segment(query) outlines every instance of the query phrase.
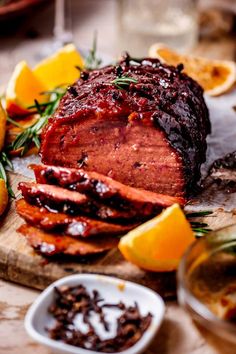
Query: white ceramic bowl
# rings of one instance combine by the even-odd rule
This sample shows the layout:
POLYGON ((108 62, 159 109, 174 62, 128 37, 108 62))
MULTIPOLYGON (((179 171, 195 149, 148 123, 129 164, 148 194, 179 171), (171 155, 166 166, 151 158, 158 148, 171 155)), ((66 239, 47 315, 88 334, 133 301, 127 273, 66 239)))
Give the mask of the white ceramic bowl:
MULTIPOLYGON (((49 337, 45 327, 50 327, 54 320, 47 310, 54 300, 54 286, 59 287, 63 285, 74 286, 81 284, 84 285, 89 292, 95 289, 97 289, 104 300, 108 303, 117 303, 121 301, 128 305, 133 305, 136 300, 142 315, 147 315, 148 312, 151 312, 153 316, 151 325, 144 333, 140 340, 134 345, 128 349, 119 353, 126 354, 138 354, 144 351, 153 339, 163 320, 165 309, 164 303, 161 297, 153 291, 143 286, 134 283, 111 277, 98 275, 86 274, 75 274, 61 279, 51 284, 48 288, 44 290, 31 306, 26 315, 25 320, 25 326, 26 330, 31 337, 38 342, 50 348, 54 353, 67 354, 97 354, 98 352, 85 349, 66 344, 62 342, 54 340, 49 337)), ((112 327, 112 320, 117 318, 113 315, 108 317, 112 327)), ((95 328, 99 334, 99 327, 95 328)))

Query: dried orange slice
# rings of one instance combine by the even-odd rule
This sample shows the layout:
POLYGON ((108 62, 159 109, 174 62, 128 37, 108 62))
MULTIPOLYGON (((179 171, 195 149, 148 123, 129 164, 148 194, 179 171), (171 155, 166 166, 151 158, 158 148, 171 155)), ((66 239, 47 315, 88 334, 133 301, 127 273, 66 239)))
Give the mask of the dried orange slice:
POLYGON ((0 214, 1 216, 4 212, 8 204, 8 193, 5 182, 3 179, 0 179, 0 214))
POLYGON ((66 86, 72 84, 79 78, 80 74, 79 70, 75 67, 83 68, 84 64, 82 57, 73 44, 69 44, 59 50, 53 55, 45 59, 38 64, 33 70, 34 75, 46 86, 47 90, 52 90, 59 86, 65 85, 66 86))
POLYGON ((149 50, 149 57, 157 58, 163 63, 176 66, 181 63, 185 66, 183 71, 199 83, 203 88, 206 93, 211 96, 215 96, 220 95, 230 90, 234 85, 236 81, 236 63, 232 61, 212 60, 201 57, 180 54, 169 48, 163 44, 158 43, 151 46, 149 50))
POLYGON ((192 229, 183 212, 178 204, 175 204, 164 210, 161 214, 136 228, 120 239, 119 245, 119 249, 125 258, 129 261, 143 269, 162 272, 167 271, 172 271, 176 269, 182 256, 186 249, 195 239, 192 229))
POLYGON ((29 112, 28 107, 34 104, 34 99, 38 100, 38 102, 42 102, 46 100, 46 96, 41 94, 42 92, 46 90, 46 86, 40 81, 37 78, 30 69, 25 61, 22 61, 17 64, 11 77, 8 83, 6 90, 6 109, 9 115, 12 116, 27 114, 29 112))

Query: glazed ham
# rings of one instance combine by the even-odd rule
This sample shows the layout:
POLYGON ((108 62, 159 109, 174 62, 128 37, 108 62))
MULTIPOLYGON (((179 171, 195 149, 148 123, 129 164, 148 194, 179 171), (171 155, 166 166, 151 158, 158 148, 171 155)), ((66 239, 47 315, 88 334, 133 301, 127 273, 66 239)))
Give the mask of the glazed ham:
POLYGON ((19 187, 24 199, 17 201, 17 212, 27 223, 18 230, 27 238, 29 244, 37 251, 46 256, 61 255, 83 256, 103 252, 117 246, 118 239, 115 235, 120 235, 146 220, 160 213, 162 209, 176 203, 182 206, 186 203, 186 199, 194 192, 200 177, 200 168, 205 159, 207 145, 206 138, 210 131, 210 122, 202 88, 193 80, 183 73, 181 64, 176 68, 162 64, 156 59, 148 59, 135 60, 126 55, 118 64, 89 72, 83 71, 79 80, 70 87, 43 131, 41 138, 41 153, 43 165, 32 165, 37 183, 20 183, 19 187))
POLYGON ((42 135, 41 155, 43 163, 54 165, 77 168, 82 168, 87 171, 94 171, 110 177, 126 185, 172 196, 186 196, 193 192, 200 177, 200 166, 205 160, 206 146, 206 137, 210 130, 208 111, 203 98, 203 91, 197 83, 181 72, 182 66, 175 68, 162 64, 156 59, 147 58, 137 61, 125 56, 117 66, 110 66, 90 72, 82 72, 81 77, 68 91, 61 101, 57 110, 51 118, 42 135), (136 81, 119 85, 119 78, 128 76, 136 81))
POLYGON ((136 226, 135 224, 129 225, 123 225, 108 223, 98 220, 83 216, 71 216, 61 213, 53 213, 42 207, 33 206, 28 203, 23 199, 21 199, 16 202, 16 209, 18 214, 28 223, 36 227, 46 231, 59 232, 66 235, 76 237, 89 237, 99 235, 121 235, 127 232, 136 226))

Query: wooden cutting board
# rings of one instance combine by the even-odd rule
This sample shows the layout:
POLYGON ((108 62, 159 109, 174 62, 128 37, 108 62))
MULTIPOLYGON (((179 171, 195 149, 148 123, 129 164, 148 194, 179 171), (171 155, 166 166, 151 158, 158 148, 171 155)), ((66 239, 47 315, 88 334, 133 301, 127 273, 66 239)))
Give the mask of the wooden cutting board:
MULTIPOLYGON (((89 262, 81 261, 76 262, 64 261, 47 261, 41 256, 36 254, 31 247, 27 245, 26 239, 15 230, 22 224, 22 219, 19 218, 15 211, 14 202, 12 202, 9 212, 0 225, 0 277, 8 280, 35 288, 42 289, 57 279, 70 274, 79 273, 96 273, 109 275, 119 277, 123 279, 130 280, 146 285, 158 291, 164 296, 172 296, 175 292, 175 273, 162 274, 148 273, 141 270, 125 261, 117 250, 113 250, 101 256, 89 260, 89 262)), ((19 192, 17 192, 17 186, 19 182, 28 180, 27 178, 19 175, 12 174, 11 178, 13 189, 19 197, 19 192)))
MULTIPOLYGON (((13 201, 8 213, 0 225, 0 277, 22 284, 39 289, 42 289, 55 280, 59 278, 70 274, 87 272, 105 274, 115 276, 143 284, 157 291, 166 298, 175 295, 176 291, 176 286, 175 273, 155 273, 143 271, 124 260, 118 250, 113 250, 102 256, 91 259, 87 262, 53 261, 47 261, 42 257, 36 254, 27 244, 25 238, 15 231, 23 221, 16 214, 13 201)), ((205 166, 205 171, 215 159, 223 156, 227 153, 236 150, 236 113, 232 108, 236 102, 236 90, 227 95, 224 95, 218 98, 207 98, 207 102, 210 112, 210 116, 212 124, 212 133, 208 139, 208 143, 207 162, 205 166)), ((215 229, 236 223, 236 192, 232 196, 227 194, 214 196, 212 193, 203 193, 203 195, 198 197, 197 203, 193 203, 195 208, 202 210, 214 210, 213 217, 204 218, 211 228, 215 229)), ((19 174, 11 174, 11 181, 13 188, 17 196, 17 186, 20 181, 27 180, 27 177, 22 176, 22 165, 14 170, 19 174)))
MULTIPOLYGON (((35 253, 31 247, 27 245, 25 238, 16 231, 23 221, 16 214, 13 200, 7 215, 0 225, 0 277, 18 283, 31 287, 39 289, 43 289, 53 281, 64 276, 76 273, 99 273, 118 277, 145 285, 159 292, 162 296, 167 297, 175 295, 176 289, 175 272, 167 273, 158 273, 146 272, 129 263, 124 260, 118 250, 113 250, 101 256, 91 259, 87 263, 84 261, 73 262, 69 261, 48 261, 39 255, 35 253)), ((236 221, 236 216, 231 213, 226 213, 221 210, 217 210, 213 217, 208 217, 207 221, 213 229, 231 224, 236 221)), ((18 198, 17 186, 19 182, 28 180, 28 178, 19 175, 11 174, 11 182, 18 198)))

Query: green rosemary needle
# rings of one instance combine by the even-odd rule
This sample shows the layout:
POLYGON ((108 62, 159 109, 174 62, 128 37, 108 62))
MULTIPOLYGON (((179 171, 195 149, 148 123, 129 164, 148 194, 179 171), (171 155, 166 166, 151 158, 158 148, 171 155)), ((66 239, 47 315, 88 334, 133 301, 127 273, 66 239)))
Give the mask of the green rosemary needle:
POLYGON ((20 124, 14 120, 12 119, 8 116, 7 118, 7 122, 8 122, 17 127, 21 129, 24 129, 24 127, 20 124))
MULTIPOLYGON (((102 62, 102 60, 101 59, 97 57, 97 32, 95 32, 94 35, 93 40, 92 47, 89 51, 88 55, 85 60, 85 64, 84 66, 86 70, 93 70, 99 68, 102 62)), ((81 69, 80 67, 79 69, 81 69)))
POLYGON ((132 83, 136 83, 134 84, 138 83, 138 80, 134 78, 130 77, 127 74, 119 77, 118 77, 110 82, 112 83, 110 84, 114 84, 118 89, 124 89, 128 87, 132 83))
POLYGON ((50 115, 54 112, 58 105, 60 100, 66 91, 62 89, 58 89, 54 91, 46 92, 51 94, 51 98, 49 102, 39 103, 36 99, 34 105, 27 108, 34 109, 34 107, 39 115, 38 120, 30 126, 26 128, 20 133, 19 133, 14 141, 7 147, 9 151, 13 150, 17 150, 22 148, 21 155, 22 156, 28 151, 29 147, 33 144, 38 148, 40 147, 40 141, 39 136, 43 128, 46 124, 50 115))
POLYGON ((206 234, 208 234, 208 233, 213 230, 210 229, 208 224, 204 222, 193 221, 190 219, 194 218, 205 217, 210 215, 214 213, 211 211, 202 211, 198 212, 187 213, 186 216, 186 217, 189 221, 191 225, 192 229, 196 236, 197 237, 201 237, 206 234))
POLYGON ((214 211, 199 211, 201 212, 197 212, 187 213, 186 216, 188 218, 192 218, 199 217, 208 216, 214 213, 212 212, 214 211))

